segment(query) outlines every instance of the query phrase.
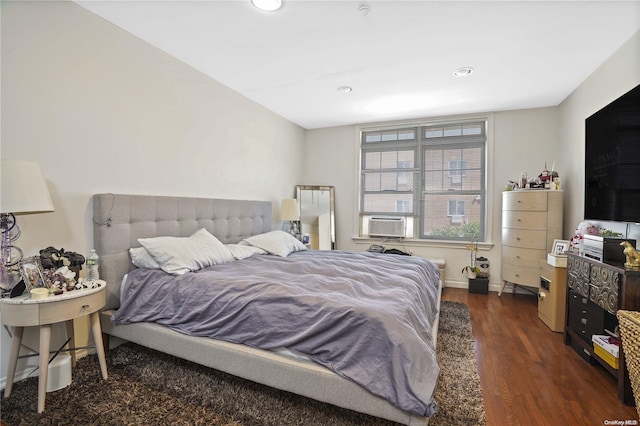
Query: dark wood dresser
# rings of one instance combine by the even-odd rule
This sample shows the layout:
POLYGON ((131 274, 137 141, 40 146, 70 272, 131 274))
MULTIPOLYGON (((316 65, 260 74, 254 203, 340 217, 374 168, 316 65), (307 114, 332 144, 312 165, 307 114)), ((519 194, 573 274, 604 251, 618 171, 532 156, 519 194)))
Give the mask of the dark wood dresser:
POLYGON ((618 380, 618 399, 628 405, 634 405, 634 400, 622 349, 619 354, 619 366, 616 370, 594 352, 592 338, 594 334, 610 334, 606 331, 614 332, 618 323, 615 314, 618 309, 633 310, 640 310, 640 269, 627 269, 621 264, 608 264, 570 253, 567 259, 567 305, 565 323, 564 343, 571 346, 583 359, 592 364, 599 363, 618 380))

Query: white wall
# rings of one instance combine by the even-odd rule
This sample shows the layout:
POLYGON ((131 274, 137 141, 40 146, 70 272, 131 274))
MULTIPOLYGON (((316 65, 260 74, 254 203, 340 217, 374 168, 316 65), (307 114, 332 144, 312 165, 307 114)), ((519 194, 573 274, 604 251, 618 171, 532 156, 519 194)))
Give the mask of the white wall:
MULTIPOLYGON (((559 108, 561 120, 562 153, 571 179, 566 181, 563 187, 567 190, 568 197, 565 202, 565 215, 564 219, 565 237, 570 237, 578 224, 583 220, 584 192, 584 179, 585 119, 631 89, 640 84, 640 30, 623 45, 580 85, 573 93, 562 102, 559 108)), ((620 232, 626 232, 625 227, 611 222, 595 222, 600 226, 620 232)), ((634 224, 630 229, 629 237, 640 241, 640 226, 634 224)))
MULTIPOLYGON (((93 244, 90 195, 101 192, 173 195, 268 200, 274 202, 274 221, 282 198, 290 198, 304 177, 304 130, 71 2, 2 2, 2 104, 1 155, 3 159, 30 159, 38 161, 48 182, 56 211, 52 213, 17 217, 24 233, 17 243, 28 256, 49 245, 86 254, 93 244)), ((6 361, 9 348, 7 333, 2 329, 0 366, 2 378, 6 377, 6 361)))

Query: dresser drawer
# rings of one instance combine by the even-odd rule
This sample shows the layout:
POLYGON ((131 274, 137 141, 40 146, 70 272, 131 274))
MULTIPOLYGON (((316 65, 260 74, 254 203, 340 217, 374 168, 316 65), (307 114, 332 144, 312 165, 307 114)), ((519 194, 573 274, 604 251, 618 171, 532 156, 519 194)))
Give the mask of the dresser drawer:
POLYGON ((46 324, 59 322, 80 317, 81 316, 88 315, 101 309, 105 303, 105 290, 85 296, 64 300, 53 303, 40 303, 40 324, 46 324))
POLYGON ((531 229, 547 231, 547 212, 529 211, 503 211, 502 218, 502 225, 504 228, 531 229))
POLYGON ((547 193, 544 191, 508 191, 503 193, 503 210, 514 210, 537 211, 547 211, 547 193))
POLYGON ((539 266, 533 267, 527 267, 519 265, 508 264, 503 262, 501 269, 501 279, 508 282, 525 285, 526 286, 540 288, 540 281, 539 266))
POLYGON ((577 315, 569 315, 569 322, 568 327, 572 330, 581 338, 586 342, 591 343, 593 334, 602 334, 603 332, 601 324, 599 325, 593 323, 589 319, 585 317, 581 317, 577 315))
POLYGON ((569 293, 569 313, 577 315, 581 317, 586 317, 592 323, 599 321, 599 324, 603 325, 604 312, 601 308, 589 300, 589 298, 571 291, 569 293))
POLYGON ((603 310, 589 300, 589 298, 570 291, 569 298, 568 324, 570 329, 574 330, 574 332, 590 344, 592 334, 603 334, 605 322, 605 314, 603 310))
POLYGON ((502 228, 502 244, 513 247, 519 247, 533 249, 547 250, 547 233, 543 230, 524 230, 518 229, 502 228))
POLYGON ((502 246, 502 262, 510 264, 531 267, 539 267, 540 261, 541 259, 545 259, 547 254, 546 250, 532 249, 518 247, 502 246))

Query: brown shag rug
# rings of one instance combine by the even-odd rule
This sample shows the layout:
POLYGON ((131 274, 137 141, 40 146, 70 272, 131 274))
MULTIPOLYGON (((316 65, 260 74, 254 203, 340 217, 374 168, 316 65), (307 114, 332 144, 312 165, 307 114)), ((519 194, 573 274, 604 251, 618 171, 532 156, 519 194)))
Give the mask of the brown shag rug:
MULTIPOLYGON (((47 394, 45 413, 37 414, 37 376, 15 383, 11 397, 2 400, 0 420, 8 426, 19 425, 233 425, 241 426, 328 425, 393 425, 394 423, 336 407, 264 386, 133 344, 127 343, 107 353, 109 380, 102 380, 96 356, 92 355, 79 360, 73 372, 73 381, 69 387, 47 394)), ((435 394, 440 411, 430 419, 429 425, 485 425, 485 415, 476 362, 470 319, 466 305, 453 302, 442 302, 437 351, 441 371, 435 394)))

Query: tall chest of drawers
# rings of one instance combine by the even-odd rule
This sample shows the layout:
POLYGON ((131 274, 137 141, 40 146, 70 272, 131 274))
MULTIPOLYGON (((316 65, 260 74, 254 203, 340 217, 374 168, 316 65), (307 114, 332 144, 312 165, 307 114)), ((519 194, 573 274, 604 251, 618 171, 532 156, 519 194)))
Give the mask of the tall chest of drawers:
POLYGON ((618 369, 613 368, 593 351, 592 335, 597 334, 604 335, 614 331, 617 325, 616 313, 618 309, 633 310, 640 310, 640 270, 625 269, 622 264, 608 264, 574 254, 569 253, 567 260, 567 304, 564 343, 571 346, 581 357, 592 364, 599 363, 617 379, 618 399, 629 404, 633 402, 633 396, 627 370, 623 350, 619 352, 618 369))
POLYGON ((523 190, 519 191, 504 191, 502 197, 502 241, 501 278, 503 282, 499 294, 500 296, 507 283, 531 287, 540 288, 540 277, 539 268, 540 260, 545 260, 553 245, 554 239, 562 239, 563 207, 563 191, 537 190, 523 190))

